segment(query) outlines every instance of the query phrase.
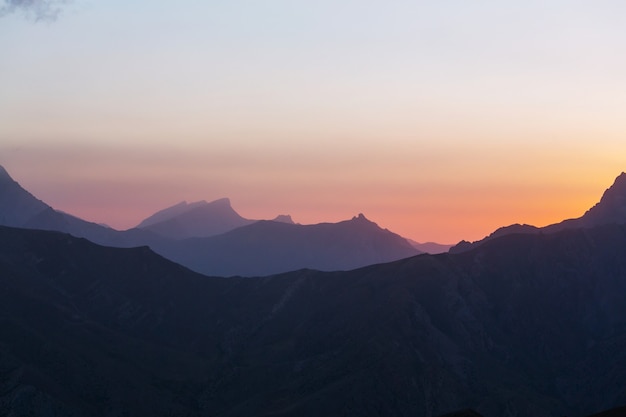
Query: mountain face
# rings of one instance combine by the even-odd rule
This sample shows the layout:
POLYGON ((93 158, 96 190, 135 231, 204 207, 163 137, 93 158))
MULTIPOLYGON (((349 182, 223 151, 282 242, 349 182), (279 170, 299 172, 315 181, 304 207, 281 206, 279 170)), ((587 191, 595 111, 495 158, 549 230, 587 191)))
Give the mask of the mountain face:
POLYGON ((206 237, 224 233, 239 227, 251 224, 254 220, 245 219, 233 210, 229 199, 224 198, 209 203, 202 201, 189 204, 183 202, 158 212, 142 221, 137 228, 151 231, 163 236, 176 239, 181 239, 193 237, 206 237))
POLYGON ((608 224, 626 224, 626 173, 621 173, 615 180, 613 185, 605 191, 600 201, 579 218, 565 220, 559 223, 539 228, 534 226, 516 224, 500 228, 490 235, 479 241, 473 242, 462 241, 450 249, 450 253, 458 253, 466 251, 476 247, 494 238, 509 234, 520 233, 525 234, 552 233, 568 229, 585 228, 608 224))
POLYGON ((328 271, 353 269, 367 265, 391 261, 413 256, 419 253, 403 238, 387 230, 382 229, 361 214, 348 221, 310 225, 289 224, 284 222, 260 221, 245 227, 241 227, 224 234, 207 238, 195 238, 153 247, 157 252, 196 271, 209 275, 227 276, 238 275, 248 276, 267 275, 305 268, 328 271))
POLYGON ((470 408, 485 417, 512 417, 583 416, 626 403, 626 225, 607 225, 540 235, 504 235, 463 254, 423 255, 346 272, 318 272, 305 270, 257 279, 204 277, 168 261, 145 248, 122 249, 103 247, 60 233, 0 227, 0 415, 108 416, 117 415, 186 416, 435 416, 470 408))

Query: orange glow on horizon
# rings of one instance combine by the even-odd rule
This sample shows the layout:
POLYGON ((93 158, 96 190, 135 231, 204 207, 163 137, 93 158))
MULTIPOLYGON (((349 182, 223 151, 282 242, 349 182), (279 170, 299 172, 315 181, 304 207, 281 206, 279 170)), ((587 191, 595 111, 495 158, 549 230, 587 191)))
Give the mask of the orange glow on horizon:
POLYGON ((617 164, 605 164, 604 170, 595 175, 582 174, 554 163, 553 170, 545 164, 529 171, 512 171, 516 176, 500 176, 474 170, 462 175, 463 166, 447 173, 434 172, 420 177, 410 164, 399 165, 391 158, 387 161, 374 160, 375 169, 369 171, 357 160, 353 170, 325 161, 321 172, 312 160, 289 176, 293 160, 283 169, 269 170, 263 162, 252 172, 246 169, 247 165, 234 165, 226 175, 198 156, 187 159, 184 154, 167 157, 163 154, 112 157, 121 153, 71 148, 72 152, 65 154, 58 150, 55 158, 50 158, 48 153, 28 154, 29 161, 14 158, 5 166, 14 179, 36 196, 55 208, 94 222, 107 224, 118 229, 130 228, 157 211, 182 201, 213 200, 229 196, 235 210, 248 219, 271 219, 280 214, 290 214, 296 222, 306 224, 347 220, 361 212, 382 227, 419 242, 455 243, 461 240, 478 240, 500 227, 516 223, 523 223, 541 226, 580 216, 600 199, 603 192, 620 172, 617 164))

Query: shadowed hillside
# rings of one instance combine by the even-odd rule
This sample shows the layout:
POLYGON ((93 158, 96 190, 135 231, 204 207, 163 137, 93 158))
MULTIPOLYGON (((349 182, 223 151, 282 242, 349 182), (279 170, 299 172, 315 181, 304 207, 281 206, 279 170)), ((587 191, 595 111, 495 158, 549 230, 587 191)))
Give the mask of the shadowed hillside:
POLYGON ((421 256, 346 272, 323 273, 307 270, 252 280, 211 278, 195 274, 152 253, 148 248, 123 249, 106 248, 59 233, 0 228, 0 350, 1 366, 0 414, 76 416, 132 415, 179 416, 343 416, 435 416, 470 407, 485 417, 583 416, 626 403, 626 226, 605 226, 586 230, 570 230, 548 235, 510 235, 488 242, 475 250, 458 255, 421 256))

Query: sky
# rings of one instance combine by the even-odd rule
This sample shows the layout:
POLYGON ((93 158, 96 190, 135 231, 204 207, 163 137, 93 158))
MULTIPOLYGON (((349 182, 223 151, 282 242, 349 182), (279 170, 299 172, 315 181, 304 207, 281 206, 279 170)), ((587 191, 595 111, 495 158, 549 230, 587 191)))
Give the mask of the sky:
POLYGON ((130 228, 156 211, 182 201, 213 200, 229 196, 235 210, 246 218, 267 219, 286 213, 302 224, 346 220, 361 212, 381 226, 414 240, 446 243, 479 239, 501 226, 516 223, 545 225, 584 214, 626 167, 626 2, 619 0, 468 1, 276 0, 182 1, 0 0, 0 162, 23 187, 55 208, 120 229, 130 228))

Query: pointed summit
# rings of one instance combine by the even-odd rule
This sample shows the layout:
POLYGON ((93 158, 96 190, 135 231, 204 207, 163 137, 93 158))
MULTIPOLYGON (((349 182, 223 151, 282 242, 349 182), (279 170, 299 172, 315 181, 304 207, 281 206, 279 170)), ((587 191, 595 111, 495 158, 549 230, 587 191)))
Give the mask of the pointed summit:
POLYGON ((355 221, 365 221, 370 222, 364 215, 363 213, 359 213, 358 215, 353 217, 352 220, 355 221))
POLYGON ((352 219, 346 223, 352 224, 358 227, 368 227, 379 228, 378 224, 368 219, 363 213, 360 213, 356 216, 352 217, 352 219))

